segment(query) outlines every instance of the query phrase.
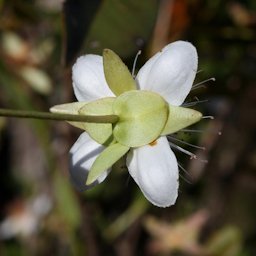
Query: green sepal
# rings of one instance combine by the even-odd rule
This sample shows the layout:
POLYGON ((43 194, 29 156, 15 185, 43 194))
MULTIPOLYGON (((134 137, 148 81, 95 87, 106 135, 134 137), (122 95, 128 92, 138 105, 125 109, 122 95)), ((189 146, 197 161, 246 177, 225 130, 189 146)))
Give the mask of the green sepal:
POLYGON ((130 72, 127 67, 122 61, 119 56, 109 49, 104 49, 103 52, 103 62, 105 78, 109 87, 113 93, 117 96, 127 91, 134 90, 136 90, 136 84, 130 72))
POLYGON ((201 120, 202 116, 202 114, 198 111, 192 109, 181 107, 169 105, 169 113, 167 121, 165 126, 161 134, 161 135, 165 135, 174 133, 201 120))
POLYGON ((168 106, 164 99, 160 95, 153 92, 147 91, 136 91, 132 91, 126 92, 121 95, 117 97, 113 104, 113 110, 114 114, 119 116, 119 121, 115 125, 113 131, 114 136, 117 141, 122 144, 131 147, 137 147, 145 145, 151 142, 159 137, 164 127, 167 120, 168 114, 168 106))
POLYGON ((103 151, 101 152, 94 162, 89 172, 89 173, 88 177, 86 181, 86 185, 89 185, 96 181, 99 176, 106 170, 112 166, 115 163, 124 155, 128 152, 129 148, 129 147, 117 143, 109 146, 103 151))
MULTIPOLYGON (((72 102, 74 103, 69 103, 57 105, 50 108, 50 112, 54 113, 65 114, 71 114, 78 115, 79 113, 79 109, 80 109, 86 104, 88 103, 84 102, 72 102)), ((81 129, 85 130, 85 123, 83 122, 67 122, 74 126, 81 129)))
MULTIPOLYGON (((102 144, 109 145, 112 141, 113 143, 112 128, 112 124, 106 123, 107 124, 101 123, 84 123, 83 125, 86 131, 90 136, 91 138, 100 144, 102 144)), ((107 98, 102 98, 88 103, 83 105, 83 107, 79 109, 78 113, 81 115, 95 115, 93 116, 102 115, 109 115, 113 114, 112 105, 115 99, 114 97, 105 97, 107 98)))

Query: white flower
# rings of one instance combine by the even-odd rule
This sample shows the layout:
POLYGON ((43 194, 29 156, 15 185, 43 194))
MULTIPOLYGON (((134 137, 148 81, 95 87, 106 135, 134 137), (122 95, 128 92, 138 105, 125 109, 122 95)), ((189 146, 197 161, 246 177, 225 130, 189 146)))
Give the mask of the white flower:
MULTIPOLYGON (((161 96, 169 105, 176 106, 180 106, 184 101, 191 89, 197 70, 198 61, 197 52, 194 46, 188 42, 178 41, 168 45, 146 62, 146 63, 140 70, 135 80, 137 85, 137 89, 154 92, 161 96)), ((159 207, 166 207, 174 204, 178 194, 179 181, 178 166, 176 158, 169 145, 166 137, 160 134, 153 142, 145 145, 129 147, 126 163, 130 174, 138 185, 145 196, 150 202, 159 207)), ((85 102, 90 102, 102 98, 116 96, 109 87, 104 75, 103 60, 102 56, 92 55, 86 55, 79 58, 73 67, 73 85, 75 94, 78 101, 85 102)), ((79 138, 70 150, 70 172, 73 183, 81 190, 89 188, 85 184, 88 174, 95 160, 104 147, 92 139, 84 132, 79 138)), ((101 183, 106 177, 109 170, 105 170, 93 184, 101 183)))

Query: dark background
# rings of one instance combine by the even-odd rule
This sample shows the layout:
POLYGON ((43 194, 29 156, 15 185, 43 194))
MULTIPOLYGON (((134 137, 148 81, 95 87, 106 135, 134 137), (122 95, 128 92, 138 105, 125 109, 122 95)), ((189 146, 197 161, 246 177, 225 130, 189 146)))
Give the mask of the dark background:
POLYGON ((87 53, 101 54, 102 48, 110 48, 120 55, 131 70, 137 50, 143 50, 137 64, 137 71, 148 58, 170 42, 181 39, 192 42, 197 47, 199 58, 199 71, 195 83, 214 77, 217 82, 206 82, 204 87, 192 91, 187 101, 208 100, 194 107, 205 114, 214 116, 215 120, 204 120, 192 128, 203 131, 195 133, 179 133, 179 137, 197 145, 204 146, 206 150, 186 148, 193 151, 200 158, 209 162, 191 160, 185 155, 177 152, 177 158, 187 172, 180 171, 180 191, 176 206, 164 209, 155 207, 147 202, 126 170, 112 172, 106 181, 89 191, 79 194, 70 183, 68 176, 68 151, 81 132, 63 122, 54 122, 0 118, 0 255, 121 255, 180 255, 245 256, 256 255, 256 210, 255 206, 256 186, 256 1, 252 0, 237 1, 205 0, 114 0, 94 1, 70 0, 32 1, 0 0, 0 107, 7 108, 47 111, 52 105, 75 101, 73 94, 70 70, 77 56, 87 53))

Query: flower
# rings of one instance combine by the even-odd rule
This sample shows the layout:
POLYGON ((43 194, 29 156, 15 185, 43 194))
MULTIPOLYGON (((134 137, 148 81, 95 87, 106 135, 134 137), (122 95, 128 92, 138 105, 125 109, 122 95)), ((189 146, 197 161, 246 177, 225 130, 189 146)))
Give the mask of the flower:
POLYGON ((74 93, 79 102, 60 105, 51 108, 52 112, 86 115, 109 115, 114 114, 118 116, 119 120, 116 124, 82 123, 76 122, 72 124, 85 130, 74 144, 70 151, 70 174, 72 182, 80 190, 84 190, 104 181, 114 163, 127 154, 126 161, 129 172, 147 199, 153 204, 160 207, 166 207, 174 204, 178 195, 179 179, 177 160, 169 145, 166 135, 173 133, 190 125, 200 120, 202 116, 200 112, 180 106, 190 91, 197 71, 198 60, 196 48, 191 44, 183 41, 178 41, 168 45, 150 59, 146 63, 139 71, 134 81, 127 68, 116 54, 110 50, 104 50, 103 57, 91 54, 80 57, 73 67, 72 74, 74 93))

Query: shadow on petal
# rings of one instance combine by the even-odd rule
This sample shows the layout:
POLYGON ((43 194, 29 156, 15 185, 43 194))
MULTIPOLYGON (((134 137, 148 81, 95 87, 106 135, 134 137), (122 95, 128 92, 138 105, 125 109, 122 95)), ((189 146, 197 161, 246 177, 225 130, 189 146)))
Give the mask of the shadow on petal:
POLYGON ((99 177, 96 181, 89 186, 85 185, 88 175, 92 165, 98 156, 105 148, 105 147, 99 144, 91 139, 87 133, 83 133, 76 142, 71 149, 69 155, 69 161, 70 177, 71 181, 79 191, 83 191, 88 189, 102 182, 107 176, 109 170, 107 170, 101 175, 99 177))

